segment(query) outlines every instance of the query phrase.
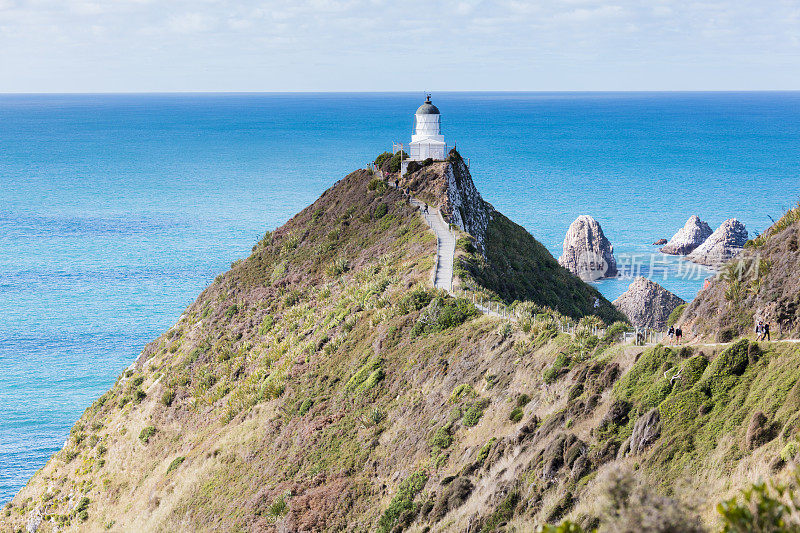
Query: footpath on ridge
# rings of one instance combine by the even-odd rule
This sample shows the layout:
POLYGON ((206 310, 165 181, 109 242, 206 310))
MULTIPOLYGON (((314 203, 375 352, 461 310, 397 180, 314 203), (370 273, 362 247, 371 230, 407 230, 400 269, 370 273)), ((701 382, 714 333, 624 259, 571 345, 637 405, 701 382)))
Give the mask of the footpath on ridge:
MULTIPOLYGON (((444 219, 439 209, 411 196, 409 191, 399 188, 407 196, 411 205, 417 208, 426 223, 433 231, 437 240, 437 253, 432 280, 434 288, 443 290, 456 297, 453 287, 453 273, 456 238, 449 225, 444 219)), ((497 305, 496 309, 491 308, 493 303, 480 301, 473 294, 471 299, 476 308, 485 315, 517 321, 517 317, 506 309, 497 305)), ((661 343, 665 340, 663 331, 646 339, 644 346, 651 346, 661 343)), ((734 343, 694 343, 690 341, 682 345, 690 346, 719 347, 727 346, 734 343)), ((391 187, 395 187, 394 183, 387 179, 381 169, 373 171, 391 187)), ((571 335, 575 334, 574 328, 560 326, 559 329, 563 332, 571 335)), ((800 339, 782 339, 771 342, 778 342, 799 343, 800 339)), ((596 334, 602 334, 605 330, 598 330, 596 334)))

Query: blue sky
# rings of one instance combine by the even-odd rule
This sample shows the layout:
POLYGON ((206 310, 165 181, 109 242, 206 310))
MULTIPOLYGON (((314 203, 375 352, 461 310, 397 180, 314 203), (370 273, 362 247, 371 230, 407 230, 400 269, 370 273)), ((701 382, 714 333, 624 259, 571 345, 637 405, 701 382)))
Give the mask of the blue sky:
POLYGON ((800 2, 796 1, 627 1, 557 0, 544 2, 459 0, 455 1, 309 0, 285 1, 167 0, 0 0, 0 92, 233 91, 605 90, 703 90, 800 89, 800 2))

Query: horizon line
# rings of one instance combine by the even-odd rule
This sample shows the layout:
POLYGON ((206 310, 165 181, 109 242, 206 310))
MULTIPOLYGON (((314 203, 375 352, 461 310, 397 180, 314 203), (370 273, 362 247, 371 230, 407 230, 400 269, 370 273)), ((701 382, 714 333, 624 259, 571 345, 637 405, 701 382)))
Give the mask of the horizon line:
POLYGON ((12 91, 6 92, 0 91, 0 96, 43 96, 47 95, 58 96, 81 95, 280 95, 303 94, 309 95, 344 94, 388 94, 407 95, 432 93, 437 94, 623 94, 712 93, 800 93, 800 89, 656 89, 610 90, 591 90, 459 90, 419 91, 410 90, 398 91, 348 91, 344 90, 318 91, 305 90, 291 91, 202 91, 183 90, 177 91, 49 91, 44 92, 26 91, 12 91))

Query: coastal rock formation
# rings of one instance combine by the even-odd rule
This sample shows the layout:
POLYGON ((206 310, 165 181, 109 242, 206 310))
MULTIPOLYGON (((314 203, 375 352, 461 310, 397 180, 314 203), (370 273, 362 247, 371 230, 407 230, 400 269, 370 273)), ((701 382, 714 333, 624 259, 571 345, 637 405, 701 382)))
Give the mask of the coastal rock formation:
POLYGON ((713 232, 710 226, 695 215, 689 218, 685 224, 671 239, 668 243, 659 250, 663 253, 673 255, 686 255, 690 253, 706 241, 713 232))
POLYGON ((659 246, 667 244, 668 241, 667 240, 662 238, 663 239, 659 239, 652 243, 655 246, 659 246))
POLYGON ((740 253, 744 245, 748 239, 748 233, 744 225, 736 219, 728 219, 701 245, 688 255, 687 259, 693 262, 713 267, 719 267, 723 263, 740 253))
POLYGON ((625 314, 634 326, 642 328, 647 327, 659 330, 665 329, 668 317, 674 309, 686 301, 668 291, 655 282, 640 276, 635 279, 626 292, 611 303, 625 314))
POLYGON ((564 240, 563 247, 563 254, 559 259, 559 263, 584 281, 591 281, 606 277, 614 277, 617 273, 616 260, 613 254, 613 247, 605 236, 599 223, 589 215, 580 215, 570 226, 564 240))
POLYGON ((450 158, 451 164, 446 167, 445 174, 447 181, 447 201, 445 207, 450 214, 449 221, 463 231, 472 235, 478 244, 480 250, 485 250, 486 232, 491 218, 490 209, 482 198, 471 178, 468 168, 463 160, 457 152, 452 152, 450 158))

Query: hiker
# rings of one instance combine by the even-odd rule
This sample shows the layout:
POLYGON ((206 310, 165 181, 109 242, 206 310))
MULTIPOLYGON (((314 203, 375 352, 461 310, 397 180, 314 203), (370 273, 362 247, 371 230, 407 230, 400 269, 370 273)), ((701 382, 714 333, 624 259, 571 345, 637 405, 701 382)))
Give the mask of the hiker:
POLYGON ((670 344, 673 344, 674 340, 675 333, 675 329, 674 326, 670 326, 670 327, 668 331, 668 335, 670 339, 670 344))
POLYGON ((676 341, 679 345, 680 344, 682 336, 682 331, 680 327, 677 327, 675 330, 675 335, 676 341))
POLYGON ((769 323, 765 323, 762 327, 762 340, 767 339, 765 340, 770 341, 770 327, 769 323))
POLYGON ((394 182, 394 185, 396 189, 399 188, 399 181, 397 178, 394 182))
POLYGON ((762 321, 758 321, 758 322, 755 327, 756 340, 758 341, 762 340, 763 326, 763 325, 762 321))
POLYGON ((427 203, 424 203, 424 207, 423 211, 426 215, 428 212, 428 207, 427 203))

